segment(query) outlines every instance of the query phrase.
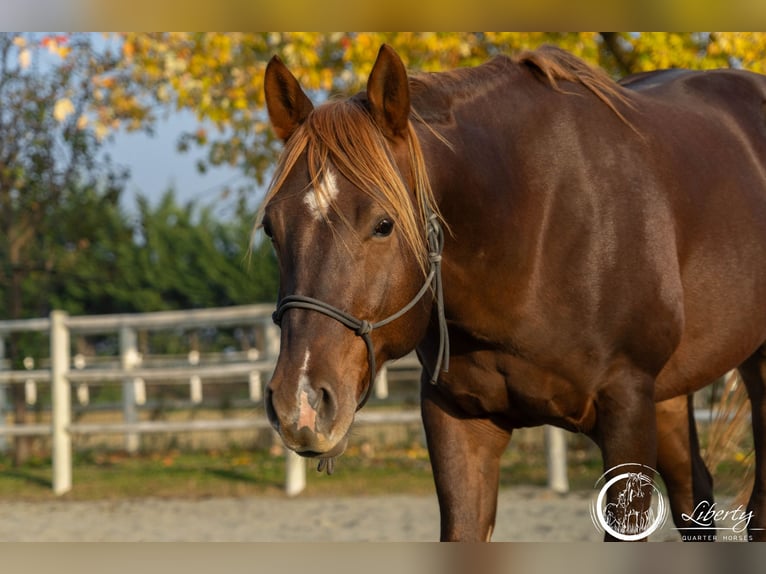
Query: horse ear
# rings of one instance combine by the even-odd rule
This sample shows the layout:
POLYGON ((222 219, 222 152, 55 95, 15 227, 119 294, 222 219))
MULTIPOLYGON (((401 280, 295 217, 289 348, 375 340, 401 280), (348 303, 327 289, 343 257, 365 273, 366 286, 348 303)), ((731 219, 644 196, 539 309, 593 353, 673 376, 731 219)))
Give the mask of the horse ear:
POLYGON ((410 100, 408 79, 406 69, 398 54, 389 46, 385 44, 380 47, 379 53, 369 77, 367 87, 367 95, 373 119, 387 137, 392 138, 402 136, 406 133, 410 110, 410 100))
POLYGON ((286 142, 294 132, 303 122, 313 109, 313 105, 301 88, 299 83, 278 56, 274 55, 266 67, 264 82, 265 99, 270 120, 275 133, 281 139, 286 142))

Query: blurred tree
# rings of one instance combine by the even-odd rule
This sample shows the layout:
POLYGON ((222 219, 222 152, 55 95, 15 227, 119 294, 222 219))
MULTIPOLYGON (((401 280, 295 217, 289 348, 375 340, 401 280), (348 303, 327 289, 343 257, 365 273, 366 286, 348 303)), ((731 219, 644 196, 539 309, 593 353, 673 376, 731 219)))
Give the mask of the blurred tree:
POLYGON ((131 272, 124 263, 129 259, 124 255, 134 249, 132 224, 123 212, 113 194, 95 189, 83 189, 69 197, 56 208, 55 225, 42 225, 36 230, 35 239, 28 249, 28 260, 37 264, 26 269, 23 287, 24 314, 30 316, 45 316, 53 309, 65 310, 71 314, 93 314, 125 311, 124 297, 113 297, 113 286, 124 285, 124 276, 131 272))
POLYGON ((199 308, 251 303, 257 301, 273 301, 276 296, 276 265, 272 251, 256 246, 252 258, 248 258, 248 241, 252 227, 253 215, 241 209, 232 222, 221 222, 215 218, 210 206, 198 211, 193 203, 179 206, 171 189, 163 197, 154 209, 145 198, 139 198, 139 219, 136 229, 136 240, 140 248, 133 251, 132 273, 125 279, 136 311, 199 308))
MULTIPOLYGON (((2 33, 0 37, 0 194, 0 288, 3 294, 2 318, 16 319, 39 311, 46 304, 29 298, 44 293, 44 289, 34 283, 55 273, 84 238, 82 234, 73 244, 58 245, 52 233, 62 222, 62 206, 77 204, 83 193, 101 195, 99 201, 116 204, 125 174, 113 166, 109 158, 100 153, 98 136, 89 125, 88 110, 94 99, 91 81, 94 71, 116 63, 96 57, 89 35, 74 36, 25 35, 2 33)), ((23 388, 16 384, 13 388, 14 415, 17 422, 23 422, 27 415, 23 388)), ((10 336, 6 346, 7 356, 16 367, 22 359, 19 336, 10 336)), ((16 439, 15 459, 18 463, 27 457, 29 442, 25 436, 16 439)))
POLYGON ((253 264, 264 280, 253 287, 245 259, 253 220, 242 201, 232 222, 217 222, 211 207, 197 214, 193 205, 179 206, 170 192, 153 208, 145 198, 139 201, 137 221, 131 221, 118 204, 128 172, 118 169, 102 151, 104 140, 118 128, 151 130, 156 116, 157 96, 133 81, 134 67, 123 64, 129 50, 121 39, 90 34, 49 35, 43 34, 0 34, 0 151, 0 291, 6 306, 2 318, 45 315, 53 306, 75 313, 93 312, 138 311, 242 303, 274 297, 273 266, 262 247, 255 249, 253 264))
POLYGON ((57 225, 61 206, 77 200, 82 193, 101 193, 107 202, 116 203, 126 174, 113 166, 109 158, 100 153, 98 138, 88 126, 87 108, 92 100, 90 78, 94 63, 88 37, 68 39, 7 34, 0 34, 0 99, 3 103, 0 113, 0 259, 3 263, 0 275, 0 286, 5 292, 5 317, 21 318, 25 308, 31 311, 36 305, 23 305, 21 285, 30 272, 52 271, 57 250, 43 252, 39 247, 45 234, 57 225), (49 47, 46 51, 29 49, 32 41, 49 47), (50 51, 55 52, 55 57, 49 59, 50 51), (62 54, 67 58, 60 62, 62 54))

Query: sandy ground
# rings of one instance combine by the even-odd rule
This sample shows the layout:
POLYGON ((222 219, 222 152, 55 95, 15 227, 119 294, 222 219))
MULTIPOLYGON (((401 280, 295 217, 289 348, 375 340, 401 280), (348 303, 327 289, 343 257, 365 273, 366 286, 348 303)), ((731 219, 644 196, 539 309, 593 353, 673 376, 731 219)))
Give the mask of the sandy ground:
MULTIPOLYGON (((49 542, 66 541, 225 541, 229 542, 408 541, 435 541, 439 534, 439 514, 435 497, 391 495, 387 496, 335 498, 227 498, 191 501, 185 500, 150 499, 111 501, 0 502, 0 540, 49 542)), ((589 492, 573 493, 561 496, 540 488, 521 487, 501 491, 494 541, 600 541, 602 536, 592 524, 589 513, 589 492)), ((679 540, 668 519, 668 523, 651 540, 679 540)))

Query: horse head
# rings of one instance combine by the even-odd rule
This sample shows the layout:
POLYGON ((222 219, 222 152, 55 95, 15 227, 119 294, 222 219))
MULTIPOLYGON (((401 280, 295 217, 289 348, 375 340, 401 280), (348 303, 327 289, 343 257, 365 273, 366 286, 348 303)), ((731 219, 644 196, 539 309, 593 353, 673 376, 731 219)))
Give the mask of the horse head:
POLYGON ((268 63, 265 78, 266 103, 274 132, 286 144, 259 216, 259 223, 272 242, 279 262, 280 289, 275 321, 281 325, 281 346, 276 368, 267 388, 265 401, 268 417, 287 447, 303 455, 331 459, 344 451, 356 412, 370 396, 377 365, 410 352, 425 334, 432 310, 441 248, 441 232, 416 135, 411 124, 408 79, 403 63, 391 48, 383 46, 371 72, 365 93, 314 107, 291 72, 276 56, 268 63))

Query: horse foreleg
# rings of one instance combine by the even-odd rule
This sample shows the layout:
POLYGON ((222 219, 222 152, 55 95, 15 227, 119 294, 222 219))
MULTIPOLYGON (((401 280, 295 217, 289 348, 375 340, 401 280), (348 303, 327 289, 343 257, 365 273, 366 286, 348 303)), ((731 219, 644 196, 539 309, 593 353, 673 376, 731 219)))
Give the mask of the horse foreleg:
MULTIPOLYGON (((630 369, 621 369, 613 372, 609 380, 604 382, 596 399, 597 418, 594 437, 602 452, 606 482, 626 474, 627 476, 613 483, 607 494, 607 503, 628 513, 644 514, 650 509, 652 488, 644 484, 638 493, 629 492, 631 481, 628 475, 635 476, 653 474, 649 469, 656 469, 657 453, 657 432, 654 396, 654 380, 646 374, 630 369)), ((604 540, 615 540, 607 531, 604 540)))
POLYGON ((441 523, 440 537, 442 541, 489 541, 494 529, 499 481, 499 460, 510 439, 510 432, 501 429, 486 419, 464 418, 446 408, 439 400, 436 389, 427 389, 421 401, 422 414, 440 509, 441 523))
POLYGON ((693 408, 693 395, 683 395, 657 404, 656 408, 658 435, 658 468, 667 488, 670 506, 674 523, 685 540, 712 541, 715 534, 714 521, 701 519, 695 516, 707 516, 694 511, 701 505, 706 509, 711 507, 714 501, 713 490, 713 479, 704 462, 700 453, 693 408))
POLYGON ((757 353, 740 366, 739 371, 746 386, 752 409, 752 425, 755 455, 755 471, 754 484, 747 510, 753 514, 747 527, 752 540, 757 541, 766 541, 766 346, 763 346, 757 353))

